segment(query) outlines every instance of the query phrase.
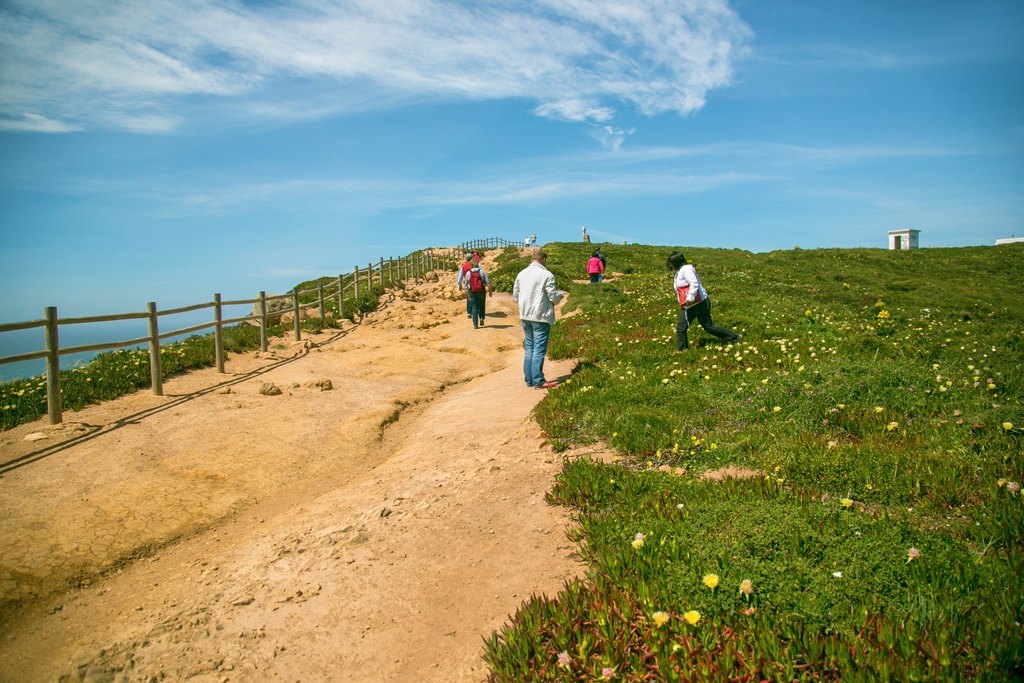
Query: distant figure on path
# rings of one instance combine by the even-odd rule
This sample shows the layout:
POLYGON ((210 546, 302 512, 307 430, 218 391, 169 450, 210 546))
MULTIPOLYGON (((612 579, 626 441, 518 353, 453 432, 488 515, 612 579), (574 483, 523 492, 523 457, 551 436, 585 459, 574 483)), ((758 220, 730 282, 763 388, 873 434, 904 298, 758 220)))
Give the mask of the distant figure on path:
POLYGON ((518 273, 514 283, 512 294, 513 298, 518 304, 524 336, 524 378, 527 385, 541 390, 557 386, 557 382, 549 382, 544 379, 543 367, 551 326, 555 321, 554 305, 564 297, 565 293, 556 288, 554 275, 546 268, 547 253, 539 249, 533 255, 531 264, 518 273))
POLYGON ((691 319, 695 317, 706 332, 724 341, 735 342, 741 340, 741 335, 727 328, 715 325, 712 320, 710 300, 693 266, 687 263, 685 256, 681 252, 675 251, 667 257, 668 267, 675 272, 674 285, 678 298, 680 308, 676 329, 676 342, 677 350, 682 350, 689 347, 687 332, 691 319))
POLYGON ((587 271, 591 285, 602 281, 602 277, 604 270, 604 264, 598 255, 598 251, 594 251, 587 264, 587 271))
POLYGON ((530 236, 526 236, 523 241, 524 247, 528 249, 531 245, 531 243, 530 236))
MULTIPOLYGON (((473 259, 473 254, 466 253, 464 262, 460 267, 459 274, 457 278, 457 288, 461 290, 465 289, 464 281, 467 273, 474 266, 473 259)), ((470 298, 467 291, 467 301, 466 305, 467 309, 467 317, 472 318, 470 298)))
POLYGON ((489 289, 493 296, 493 288, 485 271, 478 265, 474 265, 467 273, 463 280, 463 285, 467 291, 467 298, 474 329, 485 325, 486 309, 486 300, 489 289))
POLYGON ((532 233, 530 237, 530 245, 531 247, 535 247, 537 242, 537 238, 536 233, 532 233))

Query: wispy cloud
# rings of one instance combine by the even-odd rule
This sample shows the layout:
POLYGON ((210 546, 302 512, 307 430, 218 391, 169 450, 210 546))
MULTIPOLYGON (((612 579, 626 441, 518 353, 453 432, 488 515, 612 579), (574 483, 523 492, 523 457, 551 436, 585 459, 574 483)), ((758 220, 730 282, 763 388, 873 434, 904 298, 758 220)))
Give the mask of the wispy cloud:
POLYGON ((756 59, 784 66, 841 70, 855 69, 862 70, 889 70, 919 67, 933 64, 940 60, 951 61, 948 57, 944 58, 936 55, 918 55, 891 50, 886 50, 839 44, 817 43, 783 47, 761 47, 756 52, 756 59))
POLYGON ((436 182, 306 179, 281 182, 221 184, 214 187, 201 180, 203 190, 196 185, 165 186, 151 201, 165 205, 167 212, 222 215, 258 211, 269 204, 278 208, 297 202, 306 210, 318 205, 324 212, 349 211, 365 211, 371 213, 387 210, 461 206, 525 206, 593 196, 648 197, 652 196, 694 194, 733 186, 775 180, 778 175, 738 172, 707 173, 659 172, 614 173, 568 171, 529 175, 515 175, 467 180, 453 180, 436 182))
MULTIPOLYGON (((258 178, 212 173, 194 173, 183 176, 154 175, 106 178, 96 175, 48 179, 47 190, 55 194, 140 203, 162 208, 165 214, 218 216, 242 214, 268 207, 300 206, 307 211, 357 210, 368 213, 397 209, 424 209, 447 206, 507 206, 539 204, 593 196, 626 198, 694 194, 718 191, 726 187, 816 177, 824 170, 903 160, 911 161, 953 156, 984 155, 997 151, 957 146, 876 145, 811 147, 756 141, 723 142, 692 146, 643 146, 619 149, 613 138, 630 133, 611 128, 603 133, 611 140, 602 151, 521 159, 513 162, 475 168, 473 172, 430 181, 392 176, 384 177, 264 175, 258 178)), ((0 177, 0 185, 9 190, 24 186, 25 179, 0 177)))
POLYGON ((709 91, 730 84, 733 59, 744 51, 752 33, 724 0, 667 0, 655 3, 644 0, 547 0, 523 4, 457 2, 453 0, 340 0, 299 0, 255 6, 220 0, 148 0, 144 3, 127 0, 10 0, 0 11, 0 129, 50 131, 100 127, 161 133, 189 124, 188 107, 199 101, 217 101, 237 111, 285 118, 337 111, 412 98, 495 99, 512 97, 533 99, 537 116, 605 125, 627 108, 649 116, 672 111, 685 116, 703 107, 709 91), (30 127, 32 120, 52 121, 53 125, 30 127))
POLYGON ((64 133, 80 130, 77 126, 45 117, 41 115, 30 113, 25 113, 19 119, 0 118, 0 129, 21 132, 54 133, 64 133))

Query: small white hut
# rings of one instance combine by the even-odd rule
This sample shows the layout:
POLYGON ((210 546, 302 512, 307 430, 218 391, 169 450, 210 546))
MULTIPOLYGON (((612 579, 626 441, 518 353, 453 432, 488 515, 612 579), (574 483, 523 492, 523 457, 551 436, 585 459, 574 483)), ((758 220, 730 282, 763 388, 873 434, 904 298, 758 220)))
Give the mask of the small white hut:
POLYGON ((888 248, 891 250, 906 250, 919 248, 919 236, 920 230, 914 229, 901 229, 897 230, 892 230, 888 231, 888 248))

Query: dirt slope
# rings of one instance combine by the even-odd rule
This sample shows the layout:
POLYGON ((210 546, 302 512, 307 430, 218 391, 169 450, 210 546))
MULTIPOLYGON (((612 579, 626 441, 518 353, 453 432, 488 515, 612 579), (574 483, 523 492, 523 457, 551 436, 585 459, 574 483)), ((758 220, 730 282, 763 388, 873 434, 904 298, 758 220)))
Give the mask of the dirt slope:
MULTIPOLYGON (((476 681, 485 678, 480 639, 499 627, 530 593, 556 593, 566 578, 580 571, 565 535, 567 513, 542 501, 560 464, 529 415, 544 393, 524 386, 521 371, 521 332, 513 303, 506 294, 491 297, 487 327, 473 331, 464 304, 446 281, 425 283, 390 297, 386 307, 354 327, 265 353, 230 358, 227 376, 204 370, 166 382, 164 398, 143 392, 65 416, 70 426, 27 425, 0 435, 0 592, 5 608, 0 650, 0 680, 210 680, 476 681), (259 393, 266 382, 283 389, 279 396, 259 393)), ((568 375, 569 363, 549 363, 549 378, 568 375)))

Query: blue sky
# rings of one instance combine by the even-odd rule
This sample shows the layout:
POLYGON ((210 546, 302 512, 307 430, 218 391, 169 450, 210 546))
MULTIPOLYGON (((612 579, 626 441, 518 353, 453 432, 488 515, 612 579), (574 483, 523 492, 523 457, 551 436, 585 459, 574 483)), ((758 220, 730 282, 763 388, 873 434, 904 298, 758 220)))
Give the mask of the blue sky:
POLYGON ((884 247, 889 228, 919 228, 922 246, 989 245, 1024 229, 1024 4, 1017 0, 965 2, 696 0, 378 1, 4 0, 0 19, 0 322, 40 317, 44 305, 56 305, 64 316, 139 310, 151 299, 164 308, 208 300, 214 291, 239 299, 419 248, 490 235, 518 239, 534 231, 541 242, 578 239, 584 223, 594 240, 709 246, 761 251, 794 247, 884 247))

